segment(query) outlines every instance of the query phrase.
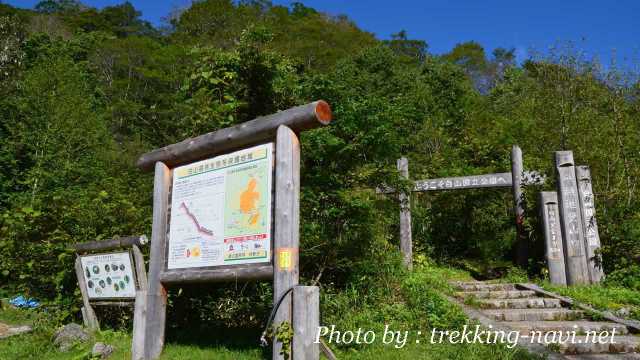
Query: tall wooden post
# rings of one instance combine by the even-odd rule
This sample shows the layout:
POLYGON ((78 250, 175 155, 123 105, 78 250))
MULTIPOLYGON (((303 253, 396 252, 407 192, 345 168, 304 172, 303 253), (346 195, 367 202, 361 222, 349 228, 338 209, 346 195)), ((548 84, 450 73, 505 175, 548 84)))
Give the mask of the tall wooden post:
POLYGON ((589 166, 576 166, 576 174, 578 186, 578 190, 583 227, 586 240, 586 251, 591 283, 599 283, 604 276, 602 265, 597 253, 601 246, 595 212, 595 197, 593 193, 591 176, 589 166))
POLYGON ((315 286, 296 286, 293 291, 293 329, 294 333, 293 337, 292 350, 293 360, 319 360, 320 347, 318 343, 315 343, 315 337, 320 324, 319 305, 319 287, 315 286))
POLYGON ((84 271, 82 267, 81 260, 77 255, 75 263, 75 270, 82 296, 83 306, 81 309, 84 325, 88 328, 93 331, 99 330, 99 322, 96 315, 94 310, 89 301, 89 296, 86 289, 87 289, 84 276, 84 271))
POLYGON ((160 275, 165 265, 165 246, 167 238, 167 231, 169 200, 172 174, 170 169, 163 162, 157 162, 155 168, 153 202, 153 214, 149 272, 148 280, 147 307, 144 340, 144 359, 156 359, 160 357, 164 343, 166 314, 167 292, 160 280, 160 275))
POLYGON ((523 177, 523 162, 522 151, 519 146, 513 144, 511 154, 512 190, 514 201, 514 212, 516 227, 516 261, 518 265, 524 268, 528 265, 528 241, 524 226, 524 212, 525 214, 522 175, 523 177))
POLYGON ((585 252, 585 246, 581 215, 579 209, 579 203, 576 178, 573 155, 572 151, 556 151, 555 156, 559 201, 559 205, 564 246, 565 259, 568 285, 587 284, 590 282, 586 255, 585 252))
MULTIPOLYGON (((292 287, 298 284, 299 278, 299 200, 300 178, 300 145, 297 136, 289 127, 282 125, 278 127, 276 140, 275 201, 274 258, 274 302, 278 301, 282 294, 292 287)), ((280 306, 274 318, 274 325, 276 329, 282 322, 287 322, 292 326, 292 295, 288 294, 280 306)), ((283 345, 279 342, 273 341, 273 360, 286 359, 280 353, 283 345)))
POLYGON ((557 192, 540 192, 539 197, 539 203, 542 222, 544 230, 546 255, 550 281, 552 284, 563 285, 567 283, 566 275, 562 233, 560 223, 557 192))
POLYGON ((133 326, 132 353, 132 360, 139 360, 144 358, 144 335, 145 329, 146 303, 148 291, 148 285, 146 269, 143 255, 138 246, 136 245, 132 245, 132 249, 134 260, 136 275, 138 282, 138 288, 136 292, 134 311, 133 326))
MULTIPOLYGON (((410 193, 405 193, 401 191, 397 193, 400 205, 400 249, 403 256, 403 263, 408 269, 412 269, 412 228, 410 204, 410 193)), ((408 166, 408 162, 407 158, 403 157, 397 160, 397 169, 399 172, 401 177, 408 180, 409 179, 408 166)))

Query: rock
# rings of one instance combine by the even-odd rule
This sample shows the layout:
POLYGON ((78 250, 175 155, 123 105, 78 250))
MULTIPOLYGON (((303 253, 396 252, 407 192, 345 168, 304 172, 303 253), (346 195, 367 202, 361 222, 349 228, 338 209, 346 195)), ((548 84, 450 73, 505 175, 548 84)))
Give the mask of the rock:
POLYGON ((105 359, 107 358, 113 353, 114 349, 111 345, 108 345, 101 342, 96 342, 98 343, 95 343, 92 349, 92 357, 95 358, 99 357, 101 359, 105 359))
POLYGON ((615 315, 622 318, 628 318, 630 315, 630 309, 628 308, 624 308, 624 307, 615 311, 615 315))
POLYGON ((65 352, 72 348, 75 344, 85 342, 89 340, 90 334, 79 325, 74 323, 68 324, 56 332, 53 341, 54 345, 58 347, 59 351, 65 352))

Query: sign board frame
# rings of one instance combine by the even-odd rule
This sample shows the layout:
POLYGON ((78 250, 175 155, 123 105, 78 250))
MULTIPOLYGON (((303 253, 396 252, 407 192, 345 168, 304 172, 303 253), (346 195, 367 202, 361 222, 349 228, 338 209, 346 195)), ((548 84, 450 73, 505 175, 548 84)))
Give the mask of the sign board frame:
MULTIPOLYGON (((160 357, 164 343, 166 320, 167 286, 195 282, 229 282, 272 279, 274 284, 274 303, 284 296, 283 300, 275 315, 274 322, 276 326, 283 322, 293 323, 292 295, 286 293, 299 283, 299 229, 300 145, 297 133, 329 124, 331 120, 331 109, 327 103, 320 100, 193 138, 143 154, 138 161, 138 167, 147 171, 154 169, 153 217, 149 272, 149 288, 146 301, 145 327, 138 338, 144 350, 139 359, 156 359, 160 357), (275 141, 275 148, 273 181, 272 261, 268 263, 231 265, 206 268, 168 269, 166 251, 169 232, 170 211, 175 211, 170 205, 173 180, 173 168, 234 151, 275 141)), ((309 358, 314 353, 311 348, 318 346, 294 334, 293 359, 309 358)), ((283 359, 281 342, 273 342, 273 360, 283 359)))
POLYGON ((99 330, 99 321, 92 306, 109 306, 134 307, 133 330, 132 357, 139 358, 144 349, 140 346, 142 331, 145 327, 145 318, 148 283, 144 259, 143 255, 139 247, 145 245, 148 241, 146 235, 139 236, 117 237, 113 239, 74 244, 71 248, 76 251, 75 270, 82 297, 83 305, 81 309, 84 325, 93 331, 99 330), (136 286, 136 293, 134 298, 100 299, 90 299, 87 289, 81 258, 82 254, 95 254, 100 251, 108 251, 118 249, 127 249, 132 263, 133 281, 136 286))

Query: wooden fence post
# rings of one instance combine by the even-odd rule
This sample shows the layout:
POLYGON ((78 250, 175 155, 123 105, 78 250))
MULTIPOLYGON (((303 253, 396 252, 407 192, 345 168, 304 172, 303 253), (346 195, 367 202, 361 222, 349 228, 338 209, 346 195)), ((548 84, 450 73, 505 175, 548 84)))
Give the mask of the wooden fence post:
MULTIPOLYGON (((410 193, 407 194, 401 191, 398 192, 398 197, 400 205, 400 221, 399 225, 400 229, 400 249, 403 256, 403 260, 404 264, 408 269, 412 269, 412 229, 410 203, 410 193)), ((397 169, 402 177, 407 180, 409 179, 408 166, 408 162, 407 158, 403 157, 397 160, 397 169)))
MULTIPOLYGON (((300 145, 297 136, 289 127, 282 125, 277 128, 275 167, 275 213, 274 246, 274 304, 288 290, 299 283, 299 205, 300 173, 300 145)), ((292 295, 288 294, 280 306, 274 318, 273 326, 276 328, 285 321, 292 327, 292 295)), ((280 353, 282 349, 282 343, 273 340, 273 360, 286 359, 280 353)))
POLYGON ((524 228, 524 199, 522 178, 523 172, 523 162, 522 151, 519 146, 513 144, 511 154, 512 180, 512 190, 514 201, 514 212, 516 227, 516 261, 519 266, 525 268, 528 264, 528 240, 524 228))
POLYGON ((592 181, 589 166, 576 166, 576 173, 580 203, 584 234, 586 239, 586 251, 591 283, 599 283, 604 276, 601 260, 597 253, 601 246, 596 218, 595 203, 595 198, 592 187, 592 181))
POLYGON ((292 352, 293 360, 319 360, 319 344, 315 342, 315 336, 320 323, 319 306, 319 287, 315 286, 296 286, 293 291, 293 328, 294 334, 292 346, 292 352))
POLYGON ((89 294, 88 296, 84 275, 84 271, 82 267, 80 256, 76 256, 75 267, 76 274, 81 292, 83 304, 81 311, 83 318, 84 325, 92 331, 96 331, 99 330, 99 322, 96 315, 94 310, 89 301, 89 294))
POLYGON ((564 250, 568 285, 587 284, 590 282, 585 251, 585 244, 577 190, 577 186, 573 155, 572 151, 556 151, 555 156, 560 216, 561 217, 562 233, 564 241, 564 250))
POLYGON ((166 290, 160 280, 160 275, 164 268, 165 258, 165 246, 166 242, 169 205, 169 196, 172 175, 170 169, 161 162, 157 162, 155 168, 153 202, 153 215, 148 286, 146 308, 147 312, 144 336, 144 359, 155 359, 159 358, 164 344, 167 294, 166 290))
POLYGON ((550 281, 552 284, 563 285, 567 284, 563 246, 562 232, 560 226, 560 222, 558 204, 558 197, 556 192, 539 192, 539 200, 540 212, 544 231, 546 254, 550 281))
POLYGON ((134 312, 133 325, 132 354, 132 359, 137 360, 144 359, 144 337, 145 329, 146 303, 148 291, 148 286, 146 270, 143 254, 142 253, 137 245, 133 245, 132 249, 135 265, 136 277, 138 281, 138 288, 136 292, 134 312))

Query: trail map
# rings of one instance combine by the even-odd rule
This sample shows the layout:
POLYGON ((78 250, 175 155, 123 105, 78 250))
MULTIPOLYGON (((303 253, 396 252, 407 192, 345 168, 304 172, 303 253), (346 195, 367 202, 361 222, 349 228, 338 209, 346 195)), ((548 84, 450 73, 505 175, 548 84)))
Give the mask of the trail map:
POLYGON ((174 169, 168 249, 168 269, 190 268, 250 263, 269 262, 271 249, 271 210, 273 159, 273 144, 269 143, 179 167, 174 169))

